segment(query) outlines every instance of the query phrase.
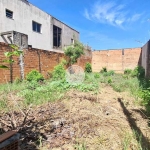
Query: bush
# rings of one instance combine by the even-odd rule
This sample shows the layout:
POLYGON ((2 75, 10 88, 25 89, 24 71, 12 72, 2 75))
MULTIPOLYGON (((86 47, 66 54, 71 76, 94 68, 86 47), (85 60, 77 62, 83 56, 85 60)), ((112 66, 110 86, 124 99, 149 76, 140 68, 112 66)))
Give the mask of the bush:
POLYGON ((85 70, 85 72, 90 73, 92 72, 92 67, 90 63, 86 63, 85 70))
POLYGON ((101 74, 102 72, 104 76, 112 76, 116 73, 112 70, 108 71, 107 72, 107 68, 105 67, 104 66, 100 72, 101 74))
POLYGON ((104 72, 103 75, 105 76, 112 76, 116 73, 112 70, 111 70, 107 72, 104 72))
POLYGON ((100 72, 101 73, 107 72, 107 68, 105 67, 104 66, 100 72))
POLYGON ((93 82, 93 81, 95 78, 93 73, 85 73, 85 81, 92 82, 93 82))
POLYGON ((112 70, 111 70, 107 72, 109 76, 112 76, 116 73, 112 70))
POLYGON ((110 84, 112 83, 112 79, 110 78, 108 78, 108 82, 107 80, 108 84, 110 84))
POLYGON ((130 75, 132 72, 132 70, 130 69, 125 69, 124 72, 125 75, 130 75))
POLYGON ((74 44, 67 47, 65 47, 64 51, 65 55, 69 57, 69 63, 70 65, 76 63, 78 58, 85 53, 84 52, 83 50, 84 48, 83 44, 78 41, 75 40, 74 44))
POLYGON ((27 81, 31 82, 32 81, 37 81, 35 82, 41 81, 45 80, 44 79, 43 75, 36 70, 32 70, 32 71, 28 73, 26 77, 27 81))
POLYGON ((131 76, 133 77, 144 78, 145 76, 145 69, 143 67, 139 66, 138 66, 132 71, 131 76))
POLYGON ((100 74, 99 73, 95 73, 94 76, 96 78, 100 78, 100 74))
POLYGON ((142 103, 145 107, 148 114, 149 116, 150 114, 150 88, 147 88, 147 89, 139 91, 138 94, 140 98, 141 96, 142 100, 143 98, 142 103))
POLYGON ((141 91, 140 96, 143 100, 143 104, 146 105, 150 105, 150 88, 145 89, 147 90, 142 90, 142 93, 141 91))
POLYGON ((54 80, 63 79, 65 78, 65 71, 64 66, 61 62, 61 64, 58 64, 58 65, 54 67, 54 69, 52 73, 52 77, 54 80))
POLYGON ((35 90, 36 88, 41 86, 37 81, 33 80, 29 83, 28 82, 26 89, 35 90))
POLYGON ((129 77, 129 75, 125 74, 121 76, 125 79, 128 79, 129 77))

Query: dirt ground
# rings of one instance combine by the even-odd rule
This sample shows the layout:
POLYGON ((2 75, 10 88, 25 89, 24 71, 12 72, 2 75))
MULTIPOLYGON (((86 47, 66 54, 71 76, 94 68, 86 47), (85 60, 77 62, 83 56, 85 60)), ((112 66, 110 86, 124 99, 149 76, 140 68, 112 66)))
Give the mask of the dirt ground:
MULTIPOLYGON (((72 90, 66 93, 65 99, 53 103, 49 103, 39 107, 32 109, 29 113, 28 122, 25 127, 20 130, 19 132, 21 136, 20 149, 23 150, 32 150, 36 149, 47 150, 74 150, 75 148, 79 150, 83 150, 84 144, 87 150, 137 150, 141 148, 139 144, 141 141, 141 147, 149 149, 150 141, 150 129, 148 125, 148 119, 142 107, 136 104, 134 99, 129 93, 125 92, 119 93, 114 91, 111 87, 106 85, 102 85, 99 94, 87 93, 72 90), (79 149, 79 146, 82 146, 82 149, 79 149), (34 144, 38 145, 38 149, 34 144)), ((2 123, 1 125, 5 131, 8 130, 8 127, 2 123)), ((22 114, 16 113, 15 115, 19 118, 22 114)), ((8 113, 6 115, 0 117, 7 117, 8 113)))

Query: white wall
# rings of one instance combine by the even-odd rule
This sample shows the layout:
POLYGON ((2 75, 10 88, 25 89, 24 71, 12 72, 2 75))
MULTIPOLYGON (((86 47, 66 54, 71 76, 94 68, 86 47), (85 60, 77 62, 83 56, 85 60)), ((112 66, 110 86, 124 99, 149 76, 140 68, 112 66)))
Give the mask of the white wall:
MULTIPOLYGON (((47 50, 52 50, 53 46, 53 32, 52 28, 53 24, 53 17, 36 7, 29 3, 26 3, 20 0, 0 0, 0 33, 3 32, 12 31, 12 30, 23 33, 28 35, 28 43, 30 46, 31 44, 33 48, 37 48, 47 50), (38 22, 38 23, 42 24, 42 33, 38 33, 33 31, 32 28, 32 21, 38 22), (12 19, 6 17, 5 9, 7 9, 13 11, 13 14, 14 18, 12 19)), ((63 37, 64 41, 63 39, 63 45, 69 45, 70 42, 72 37, 73 33, 77 36, 77 40, 79 36, 79 33, 57 20, 57 24, 59 23, 63 31, 62 39, 63 37)), ((2 38, 0 36, 0 42, 4 42, 2 38)))
MULTIPOLYGON (((34 6, 30 4, 29 5, 25 3, 20 0, 0 0, 0 19, 1 17, 0 26, 0 32, 12 31, 12 30, 23 33, 28 35, 29 45, 32 45, 32 47, 42 49, 48 50, 53 46, 51 45, 50 44, 50 34, 53 34, 51 33, 50 32, 50 17, 52 17, 34 6), (42 33, 37 33, 32 30, 32 20, 33 20, 41 24, 42 24, 42 33), (5 13, 5 9, 8 9, 14 12, 13 13, 14 18, 12 19, 7 18, 5 13)), ((0 36, 0 41, 4 41, 3 40, 0 36)))

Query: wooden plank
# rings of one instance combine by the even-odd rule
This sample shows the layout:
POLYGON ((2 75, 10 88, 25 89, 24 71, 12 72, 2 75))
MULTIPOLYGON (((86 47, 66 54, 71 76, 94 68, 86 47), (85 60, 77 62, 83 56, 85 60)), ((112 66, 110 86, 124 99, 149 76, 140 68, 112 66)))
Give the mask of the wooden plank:
POLYGON ((0 136, 0 143, 1 143, 6 140, 8 139, 17 133, 17 131, 9 131, 1 135, 0 136))

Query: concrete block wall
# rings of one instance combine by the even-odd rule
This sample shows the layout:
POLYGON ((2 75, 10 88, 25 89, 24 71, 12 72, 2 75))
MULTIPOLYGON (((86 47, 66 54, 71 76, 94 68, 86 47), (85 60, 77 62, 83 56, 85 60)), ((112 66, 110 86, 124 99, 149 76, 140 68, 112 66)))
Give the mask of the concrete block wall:
MULTIPOLYGON (((35 69, 42 73, 43 74, 45 78, 47 78, 48 72, 53 70, 55 66, 59 64, 63 58, 67 60, 63 52, 56 52, 43 50, 37 49, 27 49, 25 50, 24 51, 24 71, 25 77, 31 70, 35 69)), ((20 78, 20 72, 19 59, 18 57, 14 57, 13 71, 13 80, 17 79, 15 78, 20 78)), ((5 83, 10 81, 10 71, 5 69, 0 69, 0 83, 5 83)), ((4 43, 0 43, 0 64, 2 64, 4 59, 6 59, 5 55, 4 57, 4 52, 11 50, 8 45, 4 43)), ((84 70, 86 62, 90 62, 91 64, 91 57, 87 56, 80 56, 82 57, 78 59, 77 65, 81 66, 84 70)))
POLYGON ((100 72, 100 70, 104 67, 105 67, 109 70, 114 70, 115 72, 122 73, 126 69, 133 69, 138 65, 140 65, 140 62, 141 48, 127 48, 129 49, 125 49, 107 50, 93 51, 92 54, 92 66, 93 72, 100 72))

